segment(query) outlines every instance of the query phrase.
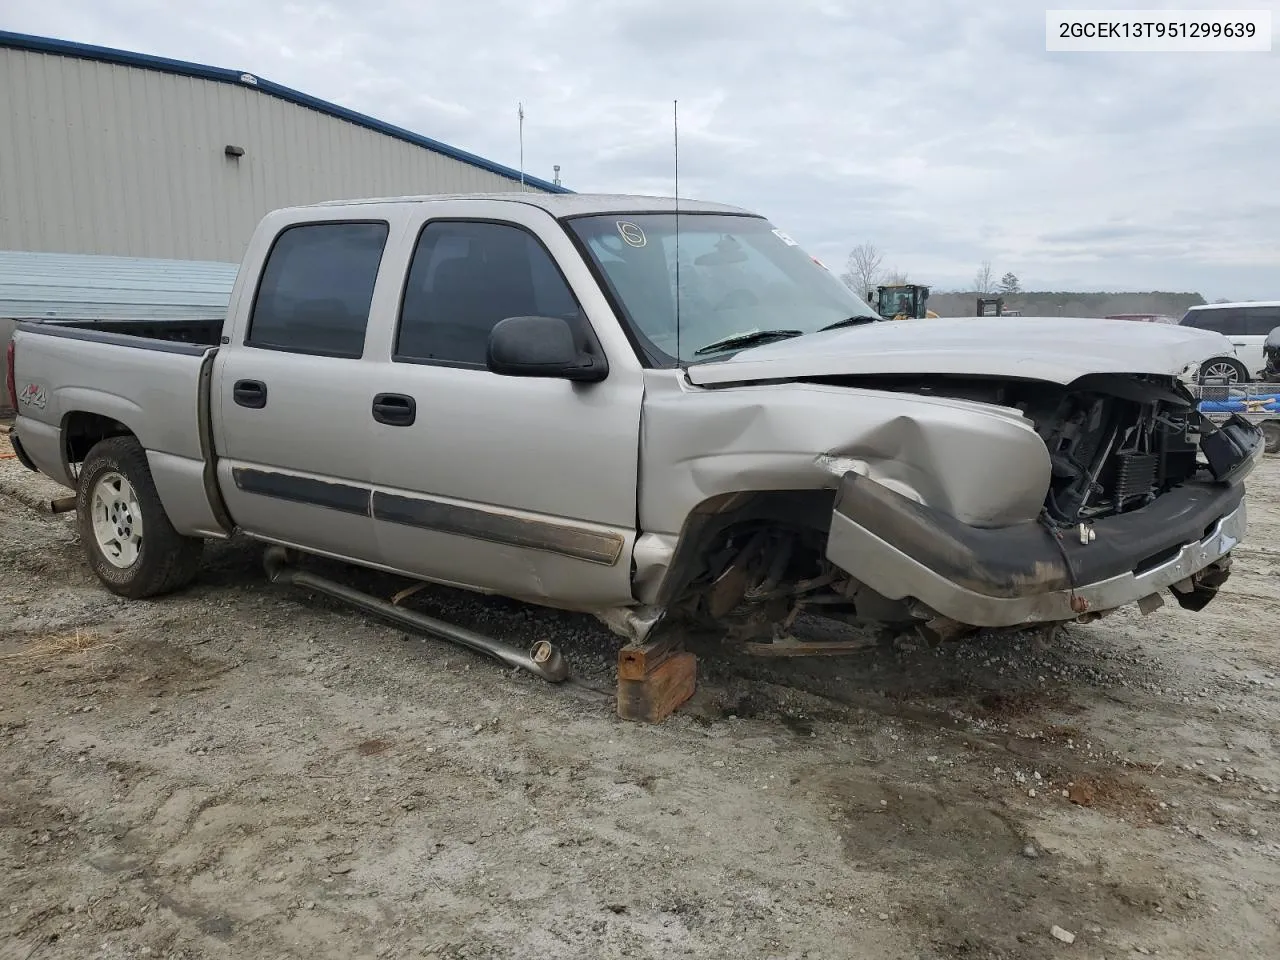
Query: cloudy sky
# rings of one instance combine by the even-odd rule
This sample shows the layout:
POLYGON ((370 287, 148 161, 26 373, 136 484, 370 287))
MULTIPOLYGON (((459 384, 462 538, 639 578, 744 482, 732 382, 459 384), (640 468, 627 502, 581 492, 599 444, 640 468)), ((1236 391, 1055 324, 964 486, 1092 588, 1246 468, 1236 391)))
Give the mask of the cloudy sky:
MULTIPOLYGON (((245 70, 512 165, 518 160, 516 103, 525 103, 525 169, 549 179, 557 162, 566 185, 578 191, 671 192, 671 101, 680 100, 681 194, 739 204, 762 212, 835 269, 858 242, 870 241, 912 279, 943 289, 969 286, 980 260, 1017 274, 1027 289, 1195 290, 1211 298, 1280 298, 1280 37, 1271 53, 1091 54, 1045 52, 1045 7, 1125 9, 1141 1, 1040 4, 1023 0, 588 0, 408 0, 9 0, 0 27, 245 70)), ((1147 6, 1268 9, 1280 34, 1280 0, 1201 1, 1147 6)))

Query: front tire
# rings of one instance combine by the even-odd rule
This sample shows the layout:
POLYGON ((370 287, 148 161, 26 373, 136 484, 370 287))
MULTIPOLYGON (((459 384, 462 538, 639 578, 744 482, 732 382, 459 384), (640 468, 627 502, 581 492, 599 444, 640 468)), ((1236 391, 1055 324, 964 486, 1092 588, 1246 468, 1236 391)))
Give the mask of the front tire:
POLYGON ((90 450, 82 465, 76 496, 77 524, 88 562, 98 579, 113 593, 134 600, 170 592, 190 582, 197 574, 204 540, 182 536, 175 531, 161 504, 142 445, 134 437, 116 437, 100 441, 90 450))
POLYGON ((1200 383, 1204 384, 1207 379, 1226 378, 1228 385, 1249 382, 1248 372, 1242 364, 1231 358, 1221 357, 1205 361, 1200 370, 1200 383))

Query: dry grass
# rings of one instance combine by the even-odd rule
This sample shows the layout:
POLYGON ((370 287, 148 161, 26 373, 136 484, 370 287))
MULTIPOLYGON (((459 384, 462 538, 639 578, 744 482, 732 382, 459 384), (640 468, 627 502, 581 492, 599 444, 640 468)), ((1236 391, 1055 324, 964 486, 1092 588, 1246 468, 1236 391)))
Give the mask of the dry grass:
POLYGON ((74 656, 96 648, 119 648, 115 645, 94 634, 83 632, 77 629, 74 633, 49 635, 31 639, 27 648, 12 654, 0 655, 0 661, 31 661, 43 659, 56 659, 74 656))

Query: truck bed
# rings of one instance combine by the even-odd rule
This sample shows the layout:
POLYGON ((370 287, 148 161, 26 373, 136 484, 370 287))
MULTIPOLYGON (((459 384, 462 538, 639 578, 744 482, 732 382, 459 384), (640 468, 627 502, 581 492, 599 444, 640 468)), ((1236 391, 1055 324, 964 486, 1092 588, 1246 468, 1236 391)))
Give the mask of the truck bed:
POLYGON ((75 339, 94 340, 114 342, 104 335, 207 346, 218 345, 225 317, 219 315, 197 319, 149 320, 115 320, 59 319, 22 321, 24 325, 55 336, 69 336, 75 339))
POLYGON ((174 527, 181 533, 214 536, 222 529, 214 514, 206 466, 211 464, 213 448, 209 425, 209 374, 221 332, 221 319, 215 322, 20 322, 14 334, 18 427, 24 449, 42 472, 65 486, 75 487, 79 462, 96 440, 124 432, 135 435, 146 451, 156 488, 174 527))

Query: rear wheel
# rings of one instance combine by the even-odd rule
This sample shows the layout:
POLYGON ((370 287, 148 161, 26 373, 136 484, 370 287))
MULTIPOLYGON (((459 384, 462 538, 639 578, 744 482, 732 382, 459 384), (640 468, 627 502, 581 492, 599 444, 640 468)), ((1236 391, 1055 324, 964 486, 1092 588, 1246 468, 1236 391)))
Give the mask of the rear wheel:
POLYGON ((99 442, 89 452, 82 466, 76 496, 77 519, 81 540, 90 566, 109 591, 135 600, 171 591, 193 580, 199 566, 204 540, 179 535, 169 521, 155 487, 143 447, 132 437, 115 437, 99 442))
POLYGON ((1217 380, 1224 379, 1227 383, 1232 384, 1247 382, 1249 378, 1247 371, 1242 364, 1232 358, 1215 358, 1204 362, 1200 370, 1200 383, 1204 384, 1211 379, 1217 380))

